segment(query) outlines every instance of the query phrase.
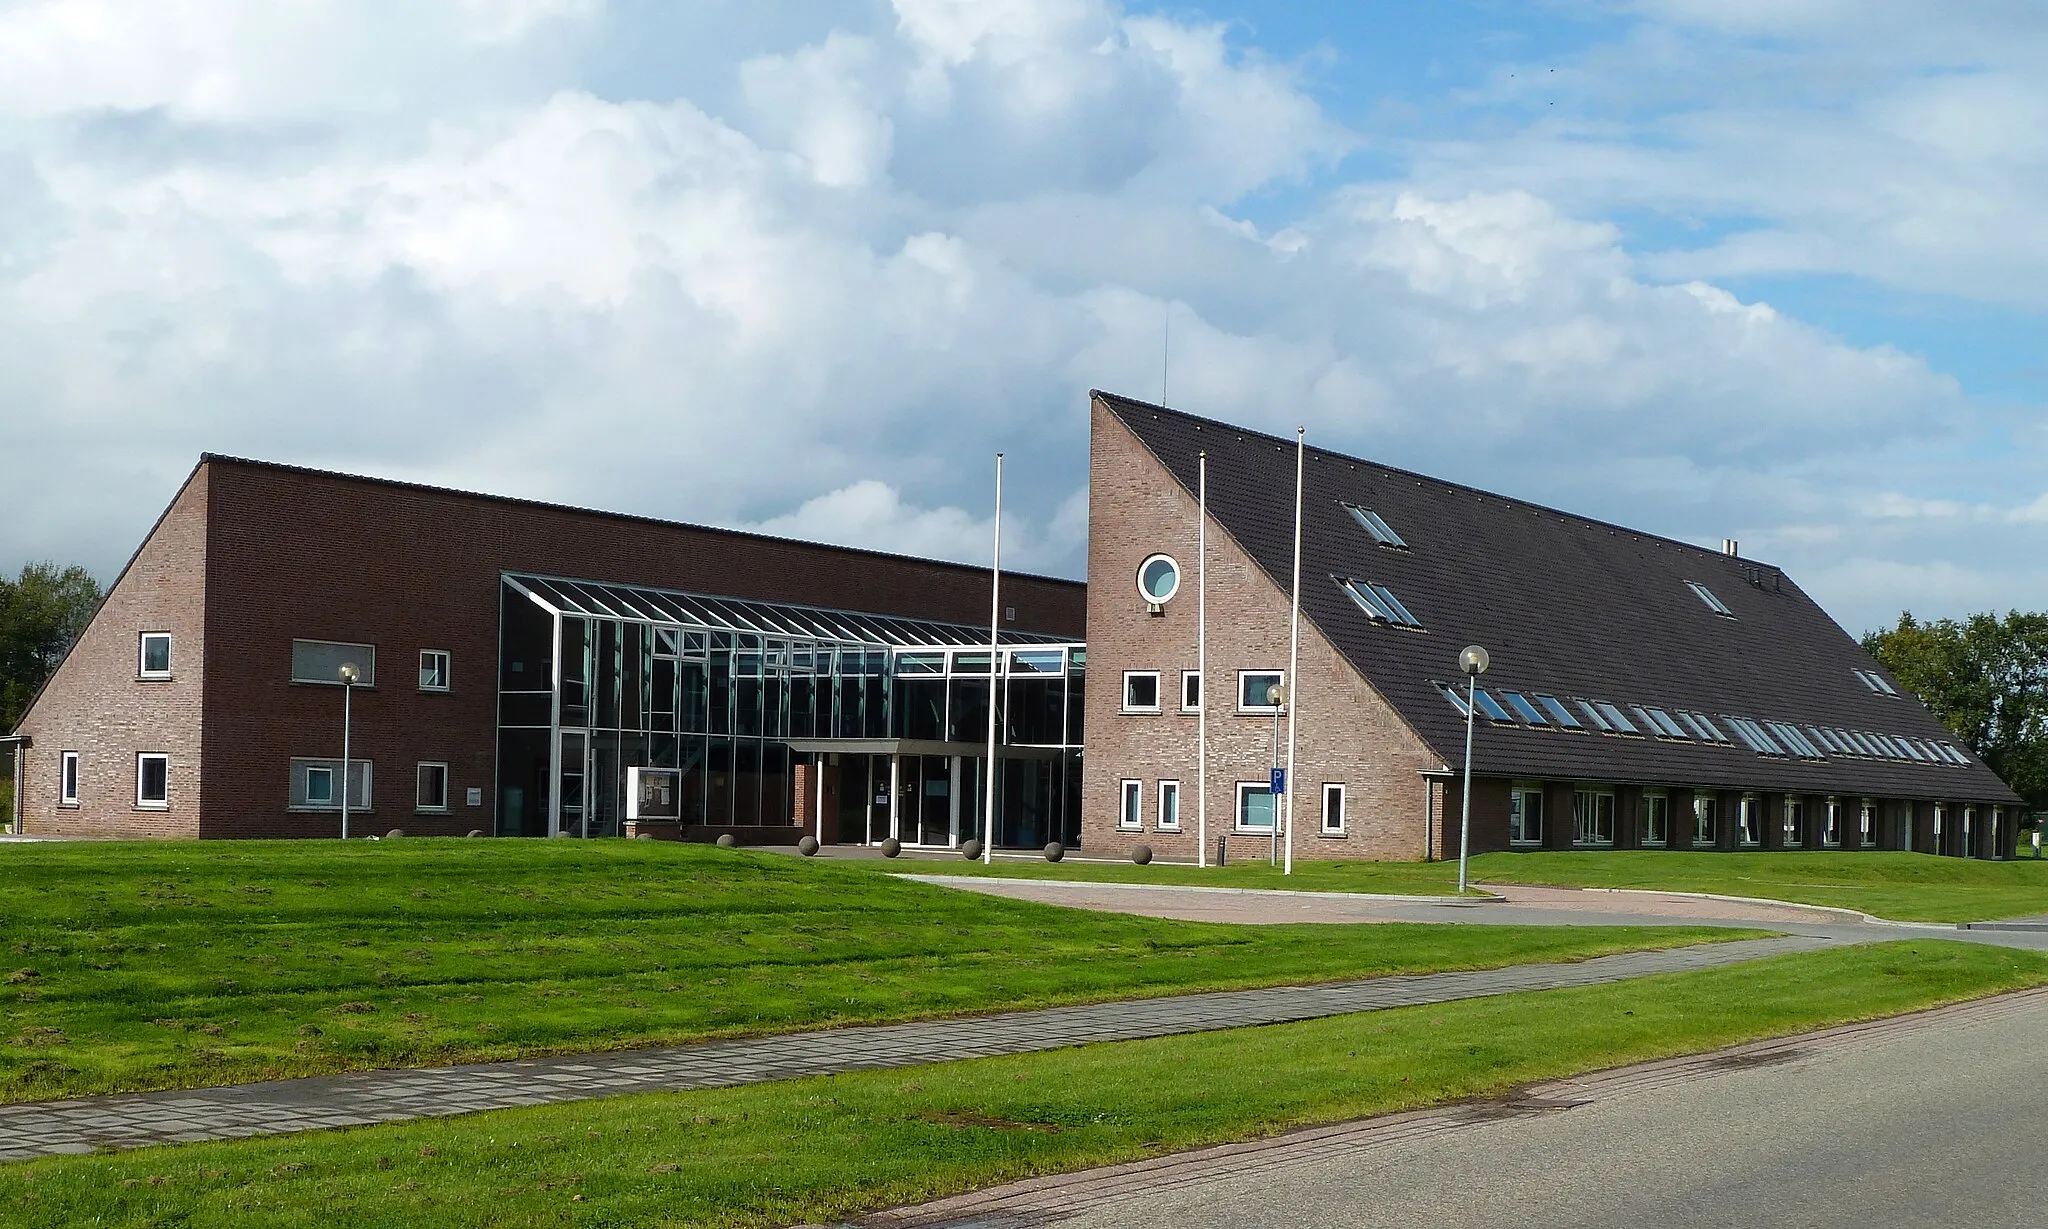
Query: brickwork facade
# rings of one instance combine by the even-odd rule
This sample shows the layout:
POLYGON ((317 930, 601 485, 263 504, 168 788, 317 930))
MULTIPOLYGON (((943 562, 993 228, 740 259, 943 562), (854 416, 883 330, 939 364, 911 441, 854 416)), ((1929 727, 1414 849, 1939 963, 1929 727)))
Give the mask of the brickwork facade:
MULTIPOLYGON (((339 686, 291 681, 295 638, 374 646, 375 684, 354 691, 351 758, 371 763, 370 805, 351 817, 351 833, 457 834, 493 828, 500 574, 521 571, 977 624, 988 616, 988 573, 983 569, 220 458, 202 463, 27 719, 28 831, 93 836, 323 837, 339 833, 338 812, 290 808, 292 760, 341 758, 343 696, 339 686), (170 807, 161 813, 134 810, 132 751, 162 748, 172 754, 170 807), (174 630, 177 669, 170 683, 137 684, 135 635, 152 622, 174 630), (57 752, 88 746, 80 808, 55 808, 57 752), (447 764, 447 809, 416 808, 416 772, 421 763, 447 764), (421 650, 450 654, 448 689, 428 691, 418 685, 421 650), (108 794, 118 779, 128 804, 108 794)), ((1083 590, 1075 583, 1012 574, 1002 588, 1011 627, 1077 637, 1086 620, 1083 590)))
POLYGON ((202 716, 207 632, 204 579, 208 560, 209 475, 203 465, 193 473, 115 583, 89 625, 26 714, 19 729, 35 740, 22 754, 21 830, 27 835, 66 837, 189 837, 199 835, 204 812, 202 716), (157 753, 168 757, 166 803, 159 808, 138 804, 138 756, 157 753), (142 679, 140 637, 145 633, 171 634, 170 676, 142 679), (76 805, 60 801, 61 764, 66 751, 79 755, 76 805))
MULTIPOLYGON (((1166 860, 1196 860, 1198 716, 1181 710, 1181 673, 1197 668, 1197 503, 1118 421, 1098 404, 1093 408, 1088 606, 1089 675, 1082 845, 1089 853, 1125 856, 1142 842, 1166 860), (1136 586, 1137 569, 1149 555, 1164 552, 1181 564, 1181 590, 1154 616, 1136 586), (1155 714, 1123 711, 1125 671, 1159 672, 1161 709, 1155 714), (1123 780, 1141 781, 1141 825, 1136 831, 1119 827, 1123 780), (1180 783, 1179 831, 1160 830, 1158 785, 1180 783)), ((1295 858, 1412 859, 1423 857, 1426 819, 1432 796, 1423 772, 1443 766, 1306 618, 1302 622, 1299 675, 1292 689, 1297 708, 1295 858), (1344 787, 1342 831, 1321 831, 1324 785, 1344 787)), ((1268 855, 1269 838, 1237 827, 1238 784, 1266 782, 1273 757, 1275 722, 1270 714, 1239 711, 1240 671, 1284 671, 1288 664, 1289 600, 1213 519, 1208 531, 1208 688, 1208 832, 1212 858, 1218 836, 1229 836, 1231 861, 1268 855)), ((1287 722, 1278 721, 1280 759, 1286 759, 1287 722)))

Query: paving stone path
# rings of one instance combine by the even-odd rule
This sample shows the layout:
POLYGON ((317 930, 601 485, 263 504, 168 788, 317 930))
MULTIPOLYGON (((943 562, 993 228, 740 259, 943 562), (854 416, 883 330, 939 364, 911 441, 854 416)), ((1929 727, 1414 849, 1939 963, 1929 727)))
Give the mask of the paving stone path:
POLYGON ((891 1025, 854 1027, 689 1045, 453 1067, 381 1071, 184 1091, 117 1095, 0 1107, 0 1160, 345 1127, 643 1092, 712 1088, 799 1077, 1049 1050, 1083 1042, 1126 1040, 1284 1022, 1525 991, 1600 984, 1660 973, 1695 970, 1836 945, 1827 938, 1796 935, 1603 956, 1577 962, 1382 978, 1327 985, 1194 994, 891 1025))

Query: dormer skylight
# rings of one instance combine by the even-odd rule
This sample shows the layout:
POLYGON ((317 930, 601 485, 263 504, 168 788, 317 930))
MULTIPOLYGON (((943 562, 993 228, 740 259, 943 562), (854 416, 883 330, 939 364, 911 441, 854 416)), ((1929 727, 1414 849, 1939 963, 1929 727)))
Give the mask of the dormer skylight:
POLYGON ((1896 689, 1891 686, 1889 682, 1875 672, 1857 669, 1852 672, 1870 690, 1875 693, 1890 696, 1895 696, 1899 694, 1896 689))
POLYGON ((1358 505, 1343 501, 1342 505, 1351 515, 1373 538, 1378 545, 1399 550, 1408 550, 1408 544, 1377 513, 1358 505))
POLYGON ((1685 581, 1686 586, 1706 605, 1717 615, 1732 619, 1736 616, 1706 585, 1696 581, 1685 581))

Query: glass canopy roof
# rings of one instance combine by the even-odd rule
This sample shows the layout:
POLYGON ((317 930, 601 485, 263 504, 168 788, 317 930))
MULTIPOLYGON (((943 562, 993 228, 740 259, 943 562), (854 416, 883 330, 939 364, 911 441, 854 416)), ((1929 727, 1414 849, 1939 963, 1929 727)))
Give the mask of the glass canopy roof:
MULTIPOLYGON (((645 587, 507 573, 504 579, 557 613, 856 644, 897 647, 988 645, 988 628, 937 621, 679 592, 645 587)), ((998 634, 1003 645, 1074 644, 1071 638, 1004 629, 998 634)))

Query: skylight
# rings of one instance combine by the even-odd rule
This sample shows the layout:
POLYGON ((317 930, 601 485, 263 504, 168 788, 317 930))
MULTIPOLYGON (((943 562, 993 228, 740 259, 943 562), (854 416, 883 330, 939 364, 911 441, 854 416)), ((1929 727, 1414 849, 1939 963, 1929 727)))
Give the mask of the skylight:
POLYGON ((1486 689, 1477 689, 1475 695, 1480 714, 1495 722, 1510 724, 1515 724, 1514 719, 1486 689))
POLYGON ((1693 591, 1696 596, 1716 614, 1731 619, 1735 617, 1732 611, 1705 585, 1696 581, 1685 581, 1686 586, 1693 591))
POLYGON ((1766 722, 1766 727, 1782 743, 1802 758, 1815 759, 1826 759, 1826 754, 1800 731, 1797 727, 1785 722, 1766 722))
POLYGON ((1439 683, 1437 685, 1440 691, 1458 712, 1462 716, 1466 715, 1468 708, 1464 695, 1457 689, 1445 684, 1439 683))
POLYGON ((1611 727, 1617 732, 1632 734, 1641 734, 1642 732, 1616 705, 1602 701, 1596 701, 1595 705, 1611 727))
POLYGON ((1546 727, 1549 723, 1541 712, 1523 694, 1513 691, 1502 691, 1502 697, 1517 716, 1530 725, 1546 727))
POLYGON ((1340 578, 1337 583, 1372 620, 1413 628, 1423 627, 1420 620, 1385 586, 1355 578, 1340 578))
POLYGON ((1870 690, 1875 693, 1891 696, 1895 696, 1899 694, 1891 684, 1876 672, 1857 669, 1852 671, 1856 676, 1870 690))
POLYGON ((1762 726, 1750 720, 1730 715, 1726 719, 1742 741, 1757 753, 1769 756, 1783 756, 1787 753, 1762 726))
POLYGON ((1666 737, 1681 739, 1689 739, 1690 735, 1665 711, 1654 706, 1638 707, 1634 710, 1643 717, 1666 737))
POLYGON ((1897 740, 1904 749, 1909 757, 1917 761, 1926 761, 1928 757, 1916 746, 1914 740, 1902 737, 1897 740))
POLYGON ((1680 715, 1701 737, 1718 744, 1727 744, 1730 740, 1704 713, 1682 711, 1680 715))
POLYGON ((1577 700, 1577 705, 1586 715, 1593 727, 1604 732, 1612 732, 1614 728, 1593 704, 1584 700, 1577 700))
POLYGON ((1842 743, 1828 730, 1815 726, 1808 726, 1805 730, 1828 751, 1838 754, 1851 754, 1850 750, 1847 745, 1842 743))
POLYGON ((1539 694, 1534 698, 1561 728, 1575 730, 1582 729, 1583 725, 1556 697, 1545 694, 1539 694))
POLYGON ((1342 505, 1363 528, 1372 536, 1379 545, 1401 550, 1408 550, 1408 544, 1376 512, 1345 501, 1342 505))

